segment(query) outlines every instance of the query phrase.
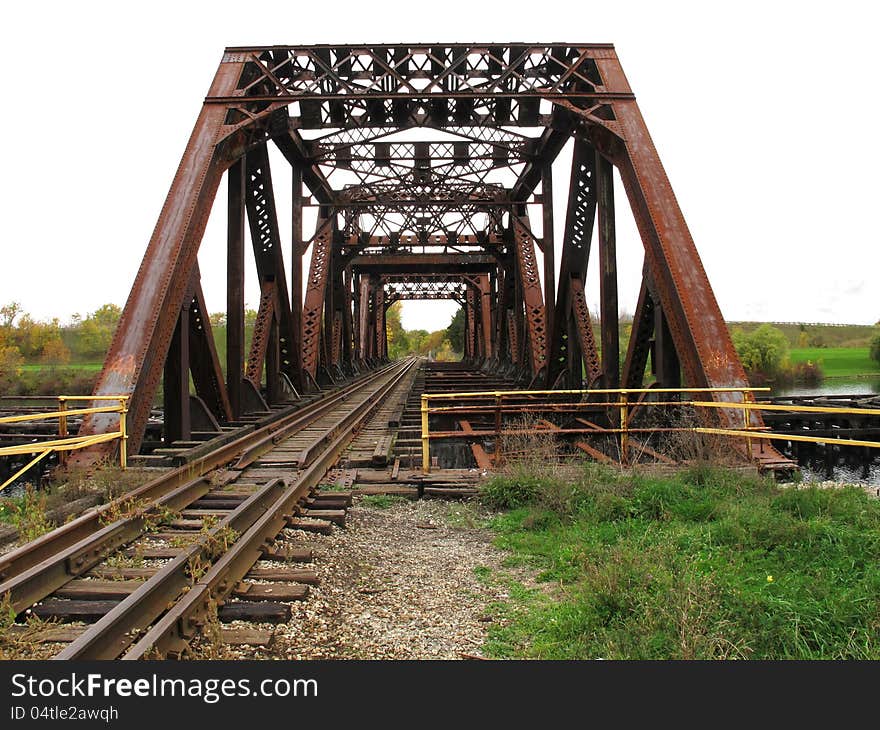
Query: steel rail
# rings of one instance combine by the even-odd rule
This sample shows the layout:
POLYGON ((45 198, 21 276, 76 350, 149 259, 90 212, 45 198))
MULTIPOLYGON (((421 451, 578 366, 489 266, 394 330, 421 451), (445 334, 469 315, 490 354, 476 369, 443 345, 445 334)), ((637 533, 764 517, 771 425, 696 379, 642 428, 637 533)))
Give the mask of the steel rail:
POLYGON ((384 376, 390 375, 387 381, 328 429, 335 437, 308 467, 295 475, 295 482, 289 485, 283 480, 275 479, 230 515, 207 536, 175 558, 97 622, 88 627, 79 637, 54 658, 59 659, 114 659, 133 642, 137 634, 136 630, 156 621, 171 602, 178 601, 124 657, 128 659, 151 657, 166 654, 173 648, 181 651, 195 631, 199 617, 210 609, 210 601, 225 598, 261 555, 261 549, 272 541, 302 500, 314 489, 351 440, 355 432, 375 411, 415 364, 415 358, 382 370, 384 376), (191 575, 193 560, 211 559, 212 536, 216 534, 228 526, 240 534, 202 578, 191 575))
MULTIPOLYGON (((310 403, 292 413, 247 434, 190 463, 175 469, 119 498, 86 513, 66 524, 0 557, 0 597, 9 593, 14 607, 26 603, 30 605, 49 594, 37 595, 48 586, 54 586, 49 591, 55 590, 64 583, 56 585, 63 570, 76 570, 75 561, 66 561, 70 555, 82 556, 104 552, 101 546, 106 539, 110 553, 119 547, 119 540, 131 533, 116 522, 105 524, 106 515, 130 511, 153 501, 155 509, 162 505, 173 509, 178 494, 194 494, 203 486, 206 492, 210 486, 204 475, 226 464, 244 453, 250 454, 247 462, 237 468, 242 468, 260 456, 259 446, 267 444, 274 433, 288 427, 287 436, 293 432, 293 425, 303 428, 324 414, 327 401, 336 402, 383 376, 388 370, 398 366, 393 364, 354 380, 329 396, 310 403), (40 573, 46 573, 45 585, 40 573)), ((72 579, 89 568, 67 574, 72 579)), ((131 520, 145 519, 147 511, 131 520)), ((236 478, 234 473, 229 480, 236 478)))
POLYGON ((104 659, 115 658, 133 642, 132 627, 149 625, 165 610, 169 602, 174 601, 191 582, 190 577, 201 560, 211 560, 221 538, 231 530, 240 533, 245 532, 266 510, 270 509, 287 487, 282 480, 276 478, 263 486, 209 531, 198 536, 198 540, 187 547, 154 575, 91 626, 53 658, 58 660, 79 658, 104 659))

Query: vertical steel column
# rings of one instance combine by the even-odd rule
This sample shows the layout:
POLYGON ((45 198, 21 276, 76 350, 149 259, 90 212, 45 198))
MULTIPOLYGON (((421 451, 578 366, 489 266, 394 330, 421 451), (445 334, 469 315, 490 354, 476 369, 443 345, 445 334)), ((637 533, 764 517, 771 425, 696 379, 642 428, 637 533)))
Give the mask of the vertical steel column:
POLYGON ((476 277, 480 294, 480 298, 479 302, 481 322, 481 337, 482 345, 480 356, 487 359, 493 358, 494 350, 492 344, 492 297, 491 284, 489 274, 481 274, 476 277))
POLYGON ((617 269, 616 246, 616 235, 613 180, 613 165, 597 151, 596 156, 596 170, 600 280, 600 307, 602 354, 602 384, 604 388, 614 389, 619 387, 620 378, 617 269))
POLYGON ((638 388, 642 387, 646 365, 651 345, 651 337, 654 327, 654 303, 648 288, 647 279, 649 275, 646 266, 645 269, 636 307, 623 370, 622 386, 626 388, 638 388))
POLYGON ((654 346, 652 353, 652 361, 657 382, 663 387, 676 388, 681 386, 681 367, 666 317, 661 307, 655 305, 654 346))
POLYGON ((475 358, 477 354, 476 349, 476 334, 477 330, 476 323, 476 298, 473 286, 467 285, 466 290, 465 327, 466 339, 465 355, 467 359, 471 360, 475 358))
POLYGON ((359 274, 360 282, 358 334, 358 357, 362 360, 367 360, 369 357, 369 330, 370 288, 369 276, 365 274, 359 274))
POLYGON ((302 351, 302 319, 303 297, 302 283, 303 229, 302 215, 303 211, 302 180, 302 168, 298 165, 292 165, 292 210, 291 221, 292 225, 291 266, 291 316, 293 331, 291 336, 294 377, 293 384, 298 388, 304 388, 305 384, 302 376, 303 362, 302 351))
POLYGON ((189 440, 191 436, 191 424, 189 400, 190 386, 189 327, 189 303, 187 302, 180 310, 178 321, 173 334, 164 368, 163 393, 165 444, 180 440, 189 440))
POLYGON ((323 313, 331 255, 333 234, 333 215, 331 212, 328 217, 318 220, 317 231, 311 242, 312 253, 302 317, 302 349, 303 371, 309 374, 312 379, 316 378, 320 356, 323 313))
POLYGON ((546 336, 549 337, 554 330, 556 284, 555 273, 555 255, 553 201, 552 165, 548 163, 543 166, 542 173, 542 198, 543 232, 542 236, 544 301, 546 336))
POLYGON ((548 362, 548 386, 554 386, 563 370, 568 370, 568 379, 572 387, 579 387, 583 379, 582 358, 589 363, 597 354, 590 352, 581 352, 577 334, 584 329, 584 322, 573 322, 577 315, 570 292, 570 283, 575 276, 583 283, 586 279, 596 207, 595 152, 592 146, 583 140, 575 139, 574 145, 568 198, 553 329, 550 333, 550 356, 548 362))
POLYGON ((190 369, 196 393, 219 423, 227 423, 233 418, 226 385, 224 381, 210 320, 201 285, 198 267, 194 273, 193 294, 190 306, 189 340, 190 369))
POLYGON ((245 204, 244 199, 245 177, 245 164, 243 159, 233 164, 228 171, 227 239, 227 348, 226 357, 227 389, 233 419, 239 419, 242 414, 242 382, 245 354, 244 249, 245 204))
POLYGON ((530 374, 533 379, 546 368, 548 356, 545 311, 539 273, 535 257, 535 240, 528 222, 528 217, 524 215, 511 217, 518 265, 518 276, 525 315, 526 332, 531 370, 530 374))
POLYGON ((266 400, 269 405, 281 402, 281 393, 280 382, 281 368, 278 318, 273 316, 271 323, 265 356, 266 370, 266 400))

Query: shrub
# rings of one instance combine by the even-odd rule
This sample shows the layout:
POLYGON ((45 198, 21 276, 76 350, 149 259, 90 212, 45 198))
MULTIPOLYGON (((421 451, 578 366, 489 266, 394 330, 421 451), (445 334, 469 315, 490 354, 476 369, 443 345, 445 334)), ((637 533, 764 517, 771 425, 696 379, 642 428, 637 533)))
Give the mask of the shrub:
POLYGON ((776 376, 787 359, 789 347, 787 338, 782 331, 768 324, 763 324, 751 332, 736 330, 731 338, 744 367, 750 374, 761 375, 768 378, 772 378, 776 376))

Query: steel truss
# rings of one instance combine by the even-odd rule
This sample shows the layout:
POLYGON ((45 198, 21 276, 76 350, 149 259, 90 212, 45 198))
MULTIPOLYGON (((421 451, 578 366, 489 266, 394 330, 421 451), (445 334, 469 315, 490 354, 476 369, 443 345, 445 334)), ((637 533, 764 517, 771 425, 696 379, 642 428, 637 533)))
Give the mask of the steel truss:
MULTIPOLYGON (((401 298, 453 298, 466 309, 466 356, 492 367, 518 370, 528 382, 555 385, 642 385, 649 361, 659 384, 741 388, 748 384, 683 216, 613 47, 605 44, 398 44, 361 46, 277 46, 227 49, 202 107, 126 305, 95 392, 131 395, 129 451, 137 452, 159 382, 165 376, 166 437, 184 435, 193 415, 186 370, 192 371, 198 397, 218 424, 235 420, 264 399, 264 406, 323 384, 387 357, 385 310, 401 298), (225 379, 215 353, 197 277, 196 256, 216 193, 228 170, 228 341, 225 379), (619 353, 613 168, 617 168, 645 248, 645 275, 621 375, 619 353), (266 144, 275 144, 293 170, 293 241, 281 240, 266 144), (551 163, 572 138, 574 150, 557 283, 551 163), (262 296, 249 354, 244 349, 243 302, 245 218, 254 250, 262 296), (595 323, 586 306, 586 274, 594 228, 599 247, 600 313, 595 323), (314 235, 303 235, 303 207, 318 206, 319 218, 314 235), (541 205, 540 237, 527 211, 541 205), (304 280, 302 258, 310 250, 310 266, 304 280)), ((114 415, 95 415, 84 422, 82 433, 105 432, 116 427, 114 415)))

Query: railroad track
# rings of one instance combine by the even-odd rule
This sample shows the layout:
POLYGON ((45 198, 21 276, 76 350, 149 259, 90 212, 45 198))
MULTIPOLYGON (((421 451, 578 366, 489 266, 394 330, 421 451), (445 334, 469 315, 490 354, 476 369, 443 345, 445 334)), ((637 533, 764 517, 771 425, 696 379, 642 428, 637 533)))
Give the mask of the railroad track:
POLYGON ((308 551, 280 548, 275 539, 285 527, 326 532, 334 522, 343 522, 352 495, 317 490, 327 473, 363 427, 390 396, 411 383, 407 375, 419 360, 413 358, 373 372, 269 425, 245 435, 197 461, 173 471, 5 555, 0 557, 0 596, 17 615, 28 610, 40 618, 78 622, 56 659, 135 659, 180 656, 218 610, 225 619, 277 620, 281 602, 304 599, 315 574, 291 565, 309 559, 308 551), (259 560, 271 560, 278 568, 252 568, 259 560))

